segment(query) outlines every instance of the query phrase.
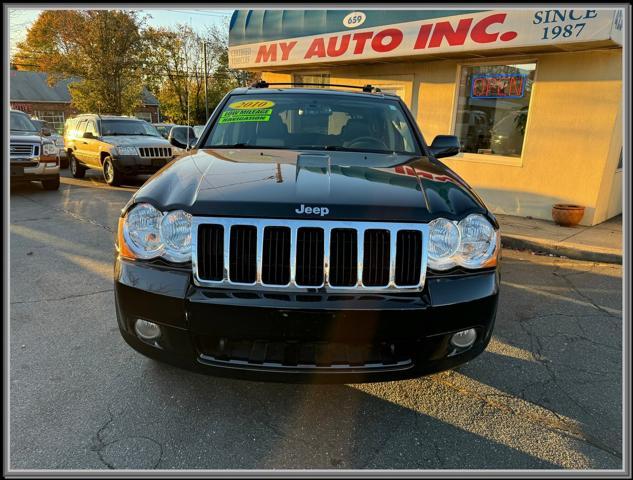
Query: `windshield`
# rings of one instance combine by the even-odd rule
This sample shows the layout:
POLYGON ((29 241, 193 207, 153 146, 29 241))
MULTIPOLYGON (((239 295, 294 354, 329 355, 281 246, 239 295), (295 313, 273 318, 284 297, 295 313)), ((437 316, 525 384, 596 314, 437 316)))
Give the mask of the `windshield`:
POLYGON ((411 127, 399 102, 395 100, 344 95, 289 93, 291 94, 234 95, 224 107, 211 133, 206 139, 204 147, 209 148, 233 147, 238 148, 269 148, 292 149, 333 150, 385 153, 418 154, 418 149, 411 127))
POLYGON ((120 135, 137 135, 154 136, 161 137, 160 133, 153 126, 146 122, 138 120, 101 120, 101 136, 120 135))
POLYGON ((174 125, 155 125, 156 130, 165 138, 167 138, 171 129, 174 125))
POLYGON ((37 133, 38 130, 34 124, 30 120, 26 115, 14 112, 11 112, 10 117, 10 129, 14 131, 20 131, 37 133))

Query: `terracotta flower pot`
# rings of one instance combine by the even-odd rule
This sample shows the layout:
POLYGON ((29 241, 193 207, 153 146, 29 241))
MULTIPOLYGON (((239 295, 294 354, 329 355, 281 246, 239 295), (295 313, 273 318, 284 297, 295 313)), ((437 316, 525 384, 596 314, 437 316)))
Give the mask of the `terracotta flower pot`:
POLYGON ((552 209, 552 218, 556 224, 569 227, 576 226, 583 218, 585 207, 577 205, 563 204, 555 204, 552 209))

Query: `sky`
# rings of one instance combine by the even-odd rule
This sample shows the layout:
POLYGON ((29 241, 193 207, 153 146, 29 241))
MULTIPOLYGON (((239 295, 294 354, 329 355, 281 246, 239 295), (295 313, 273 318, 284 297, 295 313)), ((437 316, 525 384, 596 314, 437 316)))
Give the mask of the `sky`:
MULTIPOLYGON (((144 14, 149 14, 152 18, 148 20, 148 25, 159 27, 167 27, 172 26, 178 23, 186 23, 191 25, 194 30, 199 31, 204 31, 210 25, 216 25, 220 26, 224 24, 228 27, 229 21, 234 9, 211 9, 199 8, 178 7, 174 8, 157 8, 135 9, 144 14)), ((15 52, 16 44, 25 39, 27 28, 35 21, 42 9, 15 8, 11 8, 9 17, 10 23, 10 51, 12 55, 15 52)))

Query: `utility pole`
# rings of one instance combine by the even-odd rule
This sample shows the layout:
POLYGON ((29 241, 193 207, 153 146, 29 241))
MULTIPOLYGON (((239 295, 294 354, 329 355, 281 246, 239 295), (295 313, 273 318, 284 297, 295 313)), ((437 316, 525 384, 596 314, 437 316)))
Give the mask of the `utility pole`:
POLYGON ((205 105, 205 124, 209 117, 208 106, 208 92, 207 69, 207 44, 206 40, 203 40, 203 49, 204 63, 203 61, 204 69, 204 83, 205 105))

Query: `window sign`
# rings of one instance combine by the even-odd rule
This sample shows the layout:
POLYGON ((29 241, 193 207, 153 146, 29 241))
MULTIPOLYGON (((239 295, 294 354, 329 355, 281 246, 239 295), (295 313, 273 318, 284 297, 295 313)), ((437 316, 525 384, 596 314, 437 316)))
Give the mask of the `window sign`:
POLYGON ((527 74, 482 74, 480 75, 473 75, 471 87, 471 98, 522 98, 524 94, 527 74))
POLYGON ((534 62, 529 64, 505 64, 474 66, 464 66, 461 71, 455 128, 455 135, 459 137, 462 152, 489 155, 496 155, 510 157, 520 157, 522 150, 536 65, 534 62))

